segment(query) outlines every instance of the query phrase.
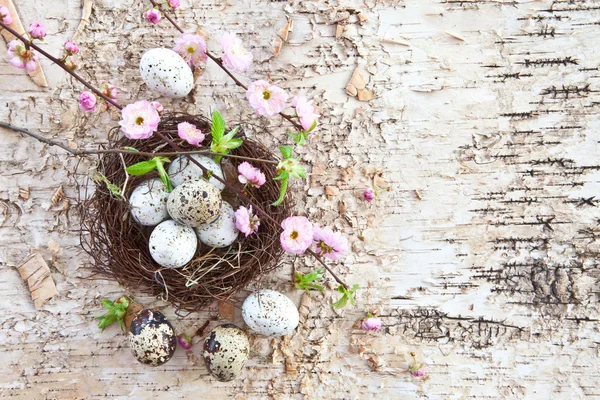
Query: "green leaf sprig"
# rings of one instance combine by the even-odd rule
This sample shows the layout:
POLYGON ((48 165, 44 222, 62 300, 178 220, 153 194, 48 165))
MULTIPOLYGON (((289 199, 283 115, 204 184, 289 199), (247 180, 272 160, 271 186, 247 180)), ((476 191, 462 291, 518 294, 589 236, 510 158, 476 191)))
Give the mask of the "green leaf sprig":
POLYGON ((118 198, 125 199, 125 197, 123 196, 121 188, 109 181, 103 174, 98 173, 92 178, 96 181, 105 183, 105 184, 107 188, 114 196, 118 198))
POLYGON ((302 274, 297 272, 295 274, 294 285, 296 289, 301 290, 309 291, 313 290, 317 290, 324 291, 324 287, 314 282, 321 280, 323 276, 323 269, 317 269, 319 270, 312 271, 306 274, 302 274))
POLYGON ((315 118, 315 120, 310 128, 306 130, 302 130, 298 132, 288 132, 288 135, 290 135, 295 143, 300 146, 301 146, 305 145, 308 137, 308 134, 314 130, 317 126, 317 121, 315 118))
POLYGON ((169 158, 157 156, 150 160, 140 162, 132 165, 126 168, 127 173, 134 176, 139 176, 144 175, 153 171, 156 169, 158 173, 161 180, 165 186, 168 192, 172 192, 173 187, 167 172, 164 167, 164 164, 170 162, 169 158))
POLYGON ((281 146, 279 148, 283 158, 278 164, 277 167, 278 176, 273 179, 281 181, 280 191, 280 195, 277 201, 271 204, 277 206, 283 202, 290 178, 300 179, 306 177, 306 172, 304 168, 300 163, 299 159, 293 157, 293 150, 291 146, 281 146))
MULTIPOLYGON (((225 121, 219 111, 215 110, 212 115, 211 134, 212 138, 211 147, 211 151, 214 153, 228 154, 232 150, 242 146, 243 140, 239 138, 234 138, 239 129, 239 126, 237 126, 225 135, 225 121)), ((222 158, 221 156, 217 156, 214 161, 218 163, 222 158)))
POLYGON ((118 322, 122 331, 125 331, 124 318, 126 316, 130 303, 127 297, 123 296, 114 302, 110 300, 105 299, 101 301, 102 305, 109 311, 95 318, 100 320, 97 326, 103 331, 109 326, 115 322, 118 322))
POLYGON ((352 306, 354 306, 355 301, 354 297, 355 293, 359 286, 358 284, 354 284, 351 289, 346 289, 342 284, 337 288, 338 292, 342 293, 342 297, 337 301, 332 304, 333 308, 340 309, 346 306, 349 301, 352 306))

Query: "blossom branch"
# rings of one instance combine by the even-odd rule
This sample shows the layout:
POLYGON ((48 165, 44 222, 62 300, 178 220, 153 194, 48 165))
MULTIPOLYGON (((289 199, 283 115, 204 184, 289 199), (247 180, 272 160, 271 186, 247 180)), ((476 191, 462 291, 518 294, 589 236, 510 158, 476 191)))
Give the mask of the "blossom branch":
POLYGON ((54 57, 26 38, 15 31, 0 20, 0 27, 5 29, 22 42, 23 42, 25 46, 28 46, 34 49, 44 56, 52 61, 80 82, 94 93, 102 98, 110 104, 119 109, 123 108, 115 101, 102 93, 92 85, 85 80, 72 70, 73 69, 68 68, 64 62, 54 57))
POLYGON ((164 157, 197 154, 219 156, 250 161, 263 162, 273 164, 277 164, 277 161, 260 159, 256 158, 240 156, 228 154, 215 153, 207 150, 168 152, 144 152, 132 150, 118 149, 72 149, 60 142, 52 140, 23 128, 20 128, 4 122, 0 122, 0 127, 24 134, 48 145, 58 147, 76 156, 99 154, 130 154, 147 157, 166 156, 164 157))
MULTIPOLYGON (((207 57, 211 59, 218 66, 234 81, 236 85, 244 89, 244 90, 248 90, 248 87, 241 82, 223 63, 220 58, 212 54, 207 49, 206 53, 207 57)), ((303 130, 302 125, 293 120, 293 117, 283 112, 278 112, 281 116, 292 124, 296 128, 301 131, 303 130)), ((167 12, 163 10, 165 17, 181 34, 185 32, 167 12)), ((155 0, 149 0, 154 7, 159 7, 162 11, 162 5, 157 3, 155 0)))

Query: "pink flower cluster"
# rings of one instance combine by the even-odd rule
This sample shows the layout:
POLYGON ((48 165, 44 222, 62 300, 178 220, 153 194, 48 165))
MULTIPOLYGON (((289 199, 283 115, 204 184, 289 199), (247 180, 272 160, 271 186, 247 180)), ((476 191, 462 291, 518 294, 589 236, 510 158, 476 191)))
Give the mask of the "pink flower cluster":
POLYGON ((257 115, 268 117, 272 117, 281 112, 285 109, 288 98, 288 94, 280 88, 263 80, 258 80, 250 84, 247 89, 246 96, 251 106, 255 111, 257 115))
POLYGON ((185 33, 175 39, 175 47, 172 49, 179 54, 187 62, 189 66, 198 66, 203 61, 207 60, 207 46, 203 37, 199 35, 185 33))
POLYGON ((159 23, 161 20, 161 13, 158 9, 152 8, 145 13, 145 17, 147 21, 155 25, 159 23))
POLYGON ((8 25, 12 24, 13 20, 7 7, 5 6, 0 6, 0 21, 5 24, 8 25))
POLYGON ((381 329, 382 325, 382 320, 377 317, 375 317, 369 314, 368 318, 363 319, 361 323, 361 328, 364 330, 369 331, 373 331, 381 329))
POLYGON ((186 141, 190 144, 194 146, 201 146, 201 144, 205 138, 205 134, 193 124, 186 122, 182 122, 178 124, 178 136, 186 141))
POLYGON ((347 239, 338 232, 334 232, 328 227, 322 228, 318 226, 314 226, 306 217, 301 216, 287 217, 281 224, 283 231, 280 235, 280 242, 284 250, 296 254, 303 254, 311 247, 314 252, 318 254, 336 261, 349 250, 347 239))
POLYGON ((313 101, 308 101, 305 96, 297 96, 292 99, 292 106, 296 108, 296 113, 304 130, 309 130, 316 122, 319 115, 315 113, 315 109, 313 105, 313 101))
POLYGON ((47 33, 45 28, 44 25, 39 22, 35 22, 29 25, 29 34, 30 34, 32 38, 39 39, 43 39, 46 35, 47 33))
POLYGON ((133 139, 145 139, 151 137, 154 132, 158 129, 158 125, 160 121, 160 117, 155 107, 149 102, 144 100, 130 104, 123 108, 122 113, 122 118, 119 124, 126 137, 133 139))
POLYGON ((238 170, 239 174, 238 179, 242 184, 248 184, 254 187, 258 188, 262 186, 266 182, 266 178, 259 168, 253 167, 249 162, 243 162, 238 165, 238 170))
POLYGON ((83 91, 80 95, 79 104, 80 109, 86 112, 94 112, 96 108, 97 101, 96 96, 92 93, 87 91, 83 91))
POLYGON ((222 59, 224 65, 230 68, 244 73, 249 67, 252 62, 253 58, 252 54, 246 50, 241 41, 234 33, 225 33, 221 40, 221 44, 223 52, 222 59))
POLYGON ((244 233, 246 237, 257 232, 260 225, 260 221, 258 217, 253 214, 252 206, 247 208, 241 205, 235 213, 235 223, 236 227, 240 232, 244 233))
POLYGON ((365 201, 372 202, 375 198, 375 193, 373 189, 369 187, 368 187, 364 189, 363 194, 363 198, 365 201))
POLYGON ((34 72, 37 68, 37 62, 39 58, 38 54, 32 50, 28 50, 23 43, 17 40, 14 40, 8 43, 8 52, 10 59, 10 64, 17 68, 25 69, 29 72, 34 72))

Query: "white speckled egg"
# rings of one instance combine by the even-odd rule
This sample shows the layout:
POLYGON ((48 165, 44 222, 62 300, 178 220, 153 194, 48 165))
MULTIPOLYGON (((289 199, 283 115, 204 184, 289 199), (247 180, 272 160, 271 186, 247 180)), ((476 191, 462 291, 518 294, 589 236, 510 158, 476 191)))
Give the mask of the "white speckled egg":
POLYGON ((177 342, 177 337, 171 324, 162 313, 156 310, 148 309, 144 309, 137 314, 132 321, 128 336, 130 348, 134 356, 139 362, 155 366, 163 364, 170 360, 175 351, 177 342))
POLYGON ((182 225, 172 220, 168 220, 161 223, 155 227, 149 239, 149 247, 152 258, 161 266, 167 268, 178 268, 188 263, 193 257, 196 252, 198 244, 197 238, 193 229, 187 226, 182 225))
POLYGON ((218 326, 213 329, 204 341, 203 356, 207 369, 217 380, 225 382, 232 380, 239 376, 248 359, 250 344, 247 336, 244 331, 235 325, 231 324, 224 324, 218 326))
POLYGON ((235 225, 235 216, 233 208, 229 203, 223 201, 222 203, 219 217, 213 222, 194 229, 200 241, 210 247, 222 248, 230 245, 237 239, 239 231, 237 229, 235 225))
POLYGON ((214 221, 218 218, 221 208, 222 200, 220 191, 213 185, 203 180, 186 181, 175 188, 170 194, 167 203, 167 208, 170 215, 174 220, 182 224, 193 227, 199 227, 214 221))
POLYGON ((172 50, 164 48, 157 48, 147 51, 142 57, 140 63, 140 71, 142 78, 149 88, 163 96, 175 98, 185 97, 191 90, 193 86, 193 74, 190 68, 181 56, 172 50))
MULTIPOLYGON (((194 180, 203 179, 203 174, 202 170, 185 156, 179 156, 172 161, 169 166, 168 171, 172 184, 175 187, 187 181, 194 180)), ((220 166, 210 157, 202 155, 195 154, 190 156, 215 175, 224 180, 224 175, 220 166)), ((223 190, 224 184, 212 177, 208 181, 220 190, 223 190)))
POLYGON ((131 214, 135 221, 140 224, 146 226, 154 226, 169 218, 167 207, 167 201, 169 193, 160 179, 152 179, 143 182, 133 190, 129 200, 131 207, 131 214))
POLYGON ((294 303, 286 296, 276 291, 265 289, 252 294, 247 297, 242 306, 242 315, 245 322, 249 328, 258 333, 267 336, 281 336, 289 334, 294 331, 299 322, 299 313, 294 303))

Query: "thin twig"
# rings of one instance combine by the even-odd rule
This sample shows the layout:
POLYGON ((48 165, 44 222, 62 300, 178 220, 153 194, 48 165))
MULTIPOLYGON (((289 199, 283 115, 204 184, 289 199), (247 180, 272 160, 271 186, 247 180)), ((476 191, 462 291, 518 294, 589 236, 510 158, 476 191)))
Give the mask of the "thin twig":
MULTIPOLYGON (((246 90, 248 89, 247 86, 242 83, 228 68, 224 66, 221 59, 212 54, 207 50, 206 53, 207 57, 209 58, 216 64, 234 81, 236 85, 246 90)), ((162 10, 162 5, 157 3, 155 0, 149 0, 154 7, 159 7, 163 12, 166 18, 180 33, 184 33, 184 31, 166 11, 167 10, 162 10)), ((285 119, 289 121, 294 127, 300 130, 303 130, 303 128, 300 124, 293 120, 293 117, 285 113, 281 112, 279 114, 285 119)))
POLYGON ((30 43, 28 39, 24 37, 8 26, 0 20, 0 26, 5 29, 21 41, 27 46, 31 47, 52 61, 60 67, 67 72, 97 95, 101 97, 110 104, 114 106, 119 109, 124 108, 115 101, 102 93, 92 85, 86 81, 77 74, 72 70, 68 68, 64 62, 54 57, 33 43, 30 43))
POLYGON ((336 281, 342 285, 345 289, 349 289, 348 285, 337 276, 329 266, 323 261, 321 257, 312 250, 310 249, 309 249, 305 252, 311 255, 329 272, 336 281))
POLYGON ((146 157, 150 157, 163 156, 167 157, 171 156, 190 155, 194 154, 220 156, 228 158, 232 158, 273 164, 277 164, 278 162, 274 160, 266 160, 229 154, 215 153, 208 150, 189 151, 181 152, 145 152, 121 149, 84 149, 80 150, 76 149, 72 149, 60 142, 49 139, 25 129, 13 126, 13 125, 0 121, 0 126, 32 137, 41 142, 49 145, 59 147, 72 154, 78 156, 98 154, 131 154, 146 157))

